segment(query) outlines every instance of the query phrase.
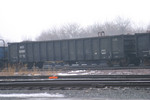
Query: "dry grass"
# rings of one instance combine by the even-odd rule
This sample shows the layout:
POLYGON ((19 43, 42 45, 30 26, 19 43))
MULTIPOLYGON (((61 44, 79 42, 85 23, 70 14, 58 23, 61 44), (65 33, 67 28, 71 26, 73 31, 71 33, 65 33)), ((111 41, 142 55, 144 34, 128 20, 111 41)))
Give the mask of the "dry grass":
POLYGON ((13 68, 9 67, 7 68, 9 69, 5 68, 0 72, 1 77, 2 76, 13 76, 15 72, 15 68, 11 67, 13 68))
POLYGON ((56 74, 60 71, 54 71, 50 69, 45 70, 39 69, 37 69, 34 65, 33 68, 29 70, 29 68, 28 70, 26 65, 22 66, 24 65, 11 65, 13 66, 8 65, 8 68, 4 68, 2 71, 1 69, 0 76, 30 76, 45 75, 58 75, 56 74))

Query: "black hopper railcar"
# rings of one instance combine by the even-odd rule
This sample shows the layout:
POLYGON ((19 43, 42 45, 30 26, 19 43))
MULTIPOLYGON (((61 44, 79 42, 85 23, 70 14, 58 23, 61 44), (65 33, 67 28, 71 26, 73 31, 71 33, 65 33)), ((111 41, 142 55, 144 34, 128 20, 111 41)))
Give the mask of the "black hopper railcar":
POLYGON ((140 60, 137 55, 137 46, 136 40, 137 42, 137 37, 134 35, 118 35, 114 36, 109 36, 95 37, 89 38, 69 39, 63 40, 43 41, 32 41, 24 42, 12 43, 8 43, 8 57, 9 63, 18 63, 29 64, 27 65, 31 67, 34 65, 40 67, 42 67, 44 62, 48 62, 51 66, 59 65, 64 66, 62 65, 67 65, 72 66, 73 64, 84 65, 90 65, 94 64, 99 65, 99 64, 104 62, 108 64, 110 66, 117 64, 121 66, 128 66, 126 65, 133 63, 131 64, 139 65, 140 64, 140 60))

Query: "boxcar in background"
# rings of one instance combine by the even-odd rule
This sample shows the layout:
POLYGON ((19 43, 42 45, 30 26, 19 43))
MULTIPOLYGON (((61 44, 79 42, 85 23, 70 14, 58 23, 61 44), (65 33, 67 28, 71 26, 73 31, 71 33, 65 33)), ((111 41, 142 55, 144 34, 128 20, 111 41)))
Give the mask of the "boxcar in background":
POLYGON ((58 63, 63 65, 66 64, 70 65, 75 64, 80 64, 78 65, 87 64, 89 65, 94 64, 100 64, 101 62, 105 62, 111 66, 115 64, 119 64, 122 66, 124 66, 130 63, 138 64, 137 63, 138 61, 136 51, 136 44, 135 42, 136 40, 134 35, 117 35, 115 36, 108 36, 98 37, 86 38, 72 39, 64 40, 44 41, 33 41, 14 43, 9 43, 8 46, 9 58, 9 62, 14 63, 22 63, 35 64, 38 66, 42 66, 44 62, 48 61, 54 64, 58 64, 58 63))
POLYGON ((0 59, 4 59, 5 55, 5 48, 4 47, 0 47, 0 59))
POLYGON ((0 47, 0 68, 1 70, 4 66, 5 63, 6 65, 7 59, 7 49, 8 51, 7 47, 0 47))

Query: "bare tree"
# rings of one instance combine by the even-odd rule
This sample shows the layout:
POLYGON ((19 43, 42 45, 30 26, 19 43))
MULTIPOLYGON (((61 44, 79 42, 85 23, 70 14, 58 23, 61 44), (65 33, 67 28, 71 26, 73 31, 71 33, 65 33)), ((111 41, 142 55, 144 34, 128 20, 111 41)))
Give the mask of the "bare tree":
MULTIPOLYGON (((63 25, 62 27, 58 28, 52 28, 47 31, 42 32, 42 33, 38 38, 37 36, 36 40, 41 40, 39 41, 46 40, 52 40, 65 39, 87 37, 93 37, 98 36, 98 32, 100 32, 104 31, 106 35, 113 35, 126 34, 130 33, 143 32, 144 30, 144 28, 140 27, 133 27, 131 21, 128 19, 126 19, 120 17, 116 18, 114 21, 110 22, 107 22, 103 24, 97 23, 96 23, 92 25, 90 25, 84 28, 80 26, 81 25, 75 23, 63 25)), ((150 25, 147 27, 150 28, 150 25)))
POLYGON ((62 34, 61 32, 61 37, 65 38, 80 38, 80 33, 81 35, 83 30, 79 24, 73 23, 74 24, 69 24, 65 25, 61 28, 62 34), (64 36, 65 36, 66 37, 64 37, 64 36))
POLYGON ((85 33, 84 32, 85 36, 89 37, 98 36, 98 32, 103 31, 104 30, 103 25, 99 23, 94 23, 96 24, 91 25, 87 27, 86 26, 85 33))
POLYGON ((48 40, 56 40, 60 39, 59 33, 57 29, 55 28, 53 28, 47 31, 43 31, 40 35, 41 36, 39 36, 35 39, 39 41, 48 40))
POLYGON ((147 29, 150 29, 150 23, 147 27, 147 29))
POLYGON ((104 31, 106 35, 114 35, 125 34, 131 32, 132 32, 131 23, 128 19, 125 19, 125 20, 119 17, 114 21, 110 22, 105 22, 107 23, 101 24, 97 23, 88 27, 87 28, 86 30, 89 36, 93 36, 97 35, 98 32, 104 31))
POLYGON ((63 26, 59 28, 52 28, 47 31, 42 32, 42 34, 38 37, 35 39, 39 41, 46 40, 53 40, 64 39, 75 38, 79 38, 83 35, 81 35, 83 32, 83 30, 80 26, 80 25, 74 23, 72 24, 68 24, 63 26))
POLYGON ((106 35, 116 35, 120 32, 118 32, 116 24, 113 23, 115 22, 106 22, 103 26, 103 30, 104 30, 106 35))
POLYGON ((132 32, 131 21, 129 19, 125 19, 120 17, 117 17, 114 23, 115 23, 116 28, 117 32, 116 34, 124 34, 131 33, 132 32))
POLYGON ((133 33, 144 33, 145 31, 146 30, 142 27, 135 27, 137 28, 133 28, 133 33))
POLYGON ((147 27, 147 32, 149 32, 150 34, 150 23, 147 27))

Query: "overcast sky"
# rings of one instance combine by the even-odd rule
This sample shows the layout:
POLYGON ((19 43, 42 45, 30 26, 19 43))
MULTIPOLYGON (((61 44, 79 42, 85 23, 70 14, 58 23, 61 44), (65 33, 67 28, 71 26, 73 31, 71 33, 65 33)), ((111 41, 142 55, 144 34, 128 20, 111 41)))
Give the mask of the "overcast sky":
POLYGON ((29 38, 34 40, 36 38, 35 37, 39 36, 42 31, 47 30, 52 27, 59 26, 69 23, 78 23, 84 26, 90 25, 97 22, 103 23, 106 21, 110 21, 114 20, 118 16, 129 19, 138 25, 145 26, 149 23, 150 23, 150 0, 0 0, 0 36, 1 36, 5 39, 11 41, 22 41, 20 40, 29 38))

